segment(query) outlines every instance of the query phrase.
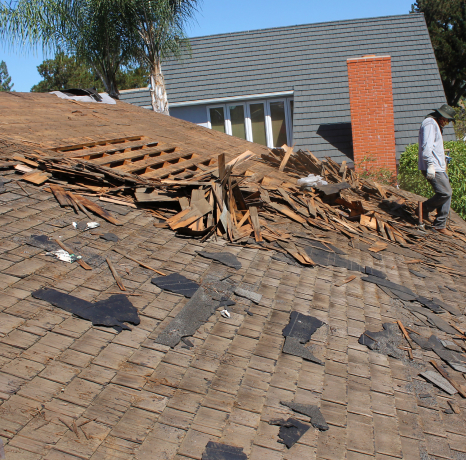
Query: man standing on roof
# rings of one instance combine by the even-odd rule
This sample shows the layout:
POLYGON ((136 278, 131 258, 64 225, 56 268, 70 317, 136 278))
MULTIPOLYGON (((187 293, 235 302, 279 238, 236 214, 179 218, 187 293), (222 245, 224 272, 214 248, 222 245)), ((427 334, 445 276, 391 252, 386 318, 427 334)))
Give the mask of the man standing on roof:
POLYGON ((435 195, 431 198, 422 203, 422 215, 427 217, 429 212, 437 209, 437 215, 433 224, 433 229, 443 234, 451 236, 451 232, 446 229, 446 224, 450 209, 452 191, 446 169, 446 160, 443 141, 443 129, 449 122, 454 120, 455 113, 454 109, 446 104, 445 104, 426 117, 422 123, 419 133, 419 154, 418 167, 430 183, 435 191, 435 195))

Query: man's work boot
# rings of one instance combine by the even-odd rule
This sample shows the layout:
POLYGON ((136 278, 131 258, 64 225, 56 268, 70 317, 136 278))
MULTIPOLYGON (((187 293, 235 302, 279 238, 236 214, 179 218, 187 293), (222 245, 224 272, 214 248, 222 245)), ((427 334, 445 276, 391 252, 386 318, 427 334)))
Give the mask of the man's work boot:
POLYGON ((445 228, 434 228, 432 229, 446 236, 452 236, 453 234, 453 233, 445 228))

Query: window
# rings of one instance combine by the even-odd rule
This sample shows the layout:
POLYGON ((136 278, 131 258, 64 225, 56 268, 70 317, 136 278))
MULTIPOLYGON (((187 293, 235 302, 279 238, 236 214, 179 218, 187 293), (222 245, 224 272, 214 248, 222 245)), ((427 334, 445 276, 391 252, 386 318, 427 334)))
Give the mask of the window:
POLYGON ((224 108, 222 107, 215 107, 209 109, 210 121, 211 129, 224 133, 226 132, 225 125, 225 121, 224 108))
POLYGON ((250 141, 255 142, 270 147, 280 147, 284 144, 291 145, 292 141, 293 100, 289 98, 284 99, 276 99, 229 104, 218 106, 209 106, 207 109, 209 120, 209 125, 212 129, 250 141))
POLYGON ((229 109, 231 128, 231 135, 244 139, 246 139, 245 118, 244 105, 230 105, 229 109))
POLYGON ((276 102, 270 102, 270 116, 272 128, 272 146, 281 146, 287 143, 287 133, 286 124, 285 109, 285 105, 284 101, 280 101, 276 102))
POLYGON ((259 144, 267 145, 266 128, 265 111, 263 103, 249 104, 251 127, 251 140, 259 144))

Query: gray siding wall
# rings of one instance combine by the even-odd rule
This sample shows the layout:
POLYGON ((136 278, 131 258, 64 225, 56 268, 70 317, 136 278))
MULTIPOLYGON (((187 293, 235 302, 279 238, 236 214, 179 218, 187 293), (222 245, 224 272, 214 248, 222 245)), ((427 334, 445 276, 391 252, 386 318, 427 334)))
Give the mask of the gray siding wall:
MULTIPOLYGON (((163 68, 170 103, 294 90, 294 119, 293 136, 297 147, 311 150, 317 157, 330 156, 339 162, 352 156, 350 110, 346 59, 370 54, 392 56, 392 67, 397 155, 401 153, 408 144, 416 142, 419 126, 426 114, 446 101, 437 65, 423 15, 418 13, 407 15, 295 26, 202 37, 191 39, 191 56, 187 56, 181 61, 167 61, 163 68)), ((138 105, 148 105, 148 92, 144 98, 139 92, 133 97, 128 91, 122 99, 138 105)), ((454 139, 453 129, 449 127, 445 132, 445 140, 454 139)))
POLYGON ((177 107, 170 108, 170 115, 174 117, 200 125, 208 128, 207 105, 193 105, 195 106, 177 107))

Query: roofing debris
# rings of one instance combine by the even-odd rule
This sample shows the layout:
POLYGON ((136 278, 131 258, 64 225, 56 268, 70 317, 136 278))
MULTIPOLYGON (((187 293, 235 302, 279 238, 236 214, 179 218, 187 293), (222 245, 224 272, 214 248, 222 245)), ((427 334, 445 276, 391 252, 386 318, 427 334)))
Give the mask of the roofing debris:
MULTIPOLYGON (((426 231, 419 229, 416 213, 418 202, 405 192, 360 177, 345 165, 339 165, 329 158, 321 162, 309 152, 291 152, 291 148, 274 149, 260 156, 250 151, 234 156, 197 153, 142 136, 128 136, 27 148, 10 141, 2 151, 1 167, 15 171, 16 178, 52 194, 60 205, 76 214, 76 228, 82 236, 99 235, 101 245, 157 274, 150 282, 159 288, 180 295, 180 308, 151 341, 170 347, 194 348, 198 345, 189 339, 217 312, 229 326, 236 326, 232 295, 255 303, 250 309, 261 310, 264 296, 241 274, 242 264, 233 253, 237 246, 267 251, 272 259, 312 270, 316 267, 334 267, 355 272, 330 288, 337 292, 356 279, 362 280, 363 289, 379 288, 397 302, 400 317, 396 323, 384 322, 382 331, 367 330, 359 337, 359 343, 373 350, 410 363, 421 348, 437 355, 457 373, 466 372, 465 333, 454 324, 463 313, 455 306, 391 281, 389 274, 352 259, 355 248, 379 260, 387 253, 406 257, 406 269, 421 282, 431 272, 444 273, 459 280, 466 276, 464 266, 445 266, 445 256, 466 255, 466 232, 457 225, 449 224, 455 235, 450 239, 429 230, 429 222, 425 220, 426 231), (155 219, 154 227, 174 231, 178 237, 196 240, 196 254, 220 263, 215 278, 196 278, 188 273, 165 273, 133 257, 130 249, 121 250, 119 236, 110 232, 92 232, 95 214, 112 225, 124 228, 125 214, 136 209, 155 219), (321 176, 328 184, 300 189, 296 180, 310 174, 321 176), (221 239, 222 253, 198 250, 207 239, 221 239), (425 335, 412 327, 432 326, 448 336, 425 335), (345 243, 344 249, 335 245, 336 236, 345 243)), ((114 327, 118 331, 131 329, 124 323, 139 324, 138 310, 127 298, 136 292, 115 295, 94 303, 48 288, 35 291, 32 295, 100 326, 114 327)), ((35 234, 28 237, 16 236, 17 240, 65 259, 80 264, 84 270, 93 270, 106 262, 119 288, 126 291, 120 267, 74 240, 64 243, 58 238, 35 234)), ((288 304, 289 322, 282 330, 284 340, 281 351, 322 366, 326 363, 313 355, 310 345, 311 338, 325 323, 319 319, 296 311, 288 304)), ((323 431, 330 429, 318 406, 291 402, 280 403, 311 419, 309 425, 293 418, 270 421, 280 426, 279 437, 288 448, 292 447, 311 426, 323 431)), ((442 367, 431 361, 434 370, 416 362, 420 375, 450 395, 466 395, 464 388, 442 367)), ((248 457, 239 447, 209 441, 202 458, 240 460, 248 457)), ((51 225, 63 232, 72 222, 50 221, 51 225)), ((445 286, 454 293, 456 288, 445 286)))
POLYGON ((105 326, 112 327, 119 332, 123 330, 132 330, 124 323, 127 322, 137 326, 140 322, 138 311, 132 304, 125 295, 113 295, 107 299, 92 303, 74 296, 52 289, 41 289, 32 293, 33 297, 50 303, 81 318, 89 320, 96 326, 105 326))
POLYGON ((285 445, 289 449, 309 430, 310 426, 292 418, 286 420, 282 419, 276 419, 269 422, 270 425, 276 425, 280 426, 279 434, 278 435, 280 438, 280 442, 285 445))
POLYGON ((184 336, 191 336, 197 331, 200 326, 206 322, 210 317, 220 306, 219 301, 213 299, 208 294, 203 287, 199 287, 195 293, 188 302, 178 314, 155 340, 155 342, 174 348, 184 336))
POLYGON ((314 405, 309 405, 292 402, 288 402, 280 401, 280 404, 284 405, 288 407, 294 411, 307 416, 310 417, 310 422, 314 428, 316 428, 322 431, 328 431, 329 427, 324 418, 318 407, 314 405))
POLYGON ((227 266, 237 269, 241 269, 242 266, 240 261, 232 254, 227 252, 219 253, 211 253, 203 251, 198 251, 197 253, 206 258, 212 259, 217 261, 227 266))
POLYGON ((165 276, 154 278, 150 281, 155 285, 161 289, 168 290, 168 291, 183 295, 189 298, 193 297, 198 290, 199 286, 198 284, 187 278, 182 275, 176 273, 172 273, 172 274, 165 276))
POLYGON ((462 277, 462 271, 443 266, 431 255, 460 251, 465 252, 466 233, 458 227, 451 226, 455 233, 449 248, 442 247, 442 237, 432 232, 421 231, 417 226, 417 202, 407 198, 404 192, 360 177, 345 165, 340 166, 330 158, 321 161, 308 152, 292 152, 283 166, 284 156, 290 148, 274 149, 259 158, 254 152, 247 151, 227 162, 224 154, 216 156, 188 153, 174 145, 165 145, 142 136, 132 136, 124 138, 74 144, 23 151, 21 155, 1 155, 4 167, 16 168, 24 181, 37 185, 48 184, 45 189, 52 192, 62 207, 71 207, 88 215, 95 214, 116 225, 123 224, 103 205, 108 204, 144 208, 159 220, 156 226, 171 228, 175 232, 205 240, 214 235, 227 239, 230 243, 255 246, 291 255, 299 264, 345 266, 351 270, 359 270, 358 265, 337 256, 324 234, 328 232, 336 232, 344 235, 355 245, 365 244, 367 250, 373 254, 385 251, 414 255, 423 263, 462 277), (301 189, 296 181, 306 173, 321 175, 330 184, 301 189), (260 164, 274 168, 282 165, 285 173, 267 175, 260 172, 260 164), (297 226, 289 227, 286 222, 297 226))
POLYGON ((295 311, 290 314, 290 323, 283 329, 282 333, 286 338, 282 351, 285 353, 301 357, 306 360, 313 362, 317 364, 324 365, 322 361, 315 357, 312 353, 304 344, 308 342, 315 331, 321 327, 324 323, 318 319, 311 316, 308 316, 295 311))
POLYGON ((238 447, 209 441, 206 446, 205 451, 202 456, 202 460, 247 460, 247 455, 243 451, 243 449, 238 447))

